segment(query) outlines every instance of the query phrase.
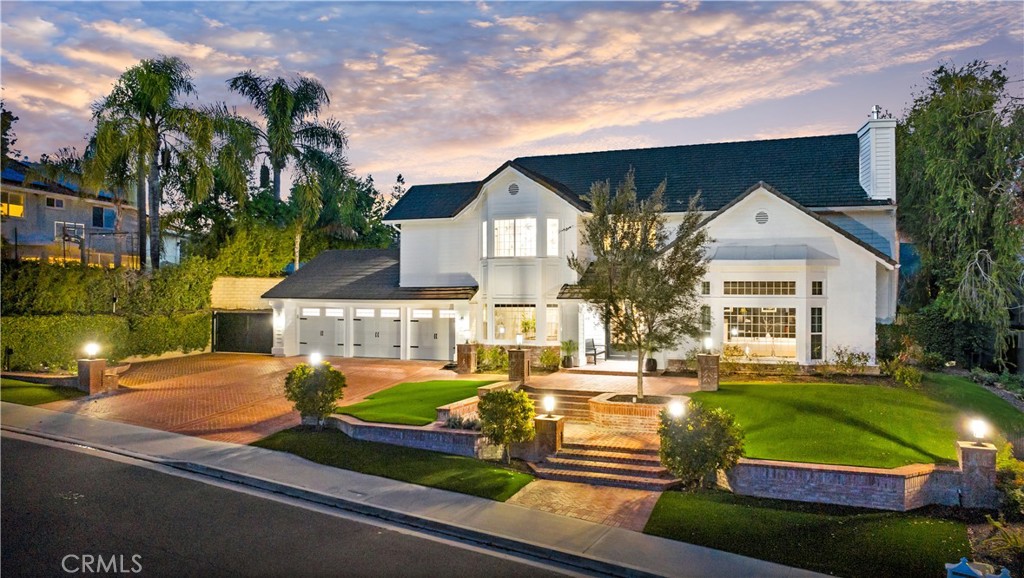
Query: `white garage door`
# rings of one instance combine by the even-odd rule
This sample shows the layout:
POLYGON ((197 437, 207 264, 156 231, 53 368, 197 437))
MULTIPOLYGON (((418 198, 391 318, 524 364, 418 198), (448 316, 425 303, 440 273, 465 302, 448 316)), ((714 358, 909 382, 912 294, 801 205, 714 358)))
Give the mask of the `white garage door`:
POLYGON ((353 353, 355 357, 400 358, 401 353, 400 342, 401 326, 400 309, 357 309, 353 318, 353 353))
POLYGON ((452 319, 445 317, 441 317, 441 311, 425 309, 413 310, 413 317, 410 321, 410 355, 411 359, 434 360, 451 360, 453 347, 451 340, 451 333, 452 319))
POLYGON ((298 329, 299 333, 299 353, 305 355, 316 352, 326 356, 341 356, 344 351, 345 322, 343 309, 301 308, 300 313, 298 329))

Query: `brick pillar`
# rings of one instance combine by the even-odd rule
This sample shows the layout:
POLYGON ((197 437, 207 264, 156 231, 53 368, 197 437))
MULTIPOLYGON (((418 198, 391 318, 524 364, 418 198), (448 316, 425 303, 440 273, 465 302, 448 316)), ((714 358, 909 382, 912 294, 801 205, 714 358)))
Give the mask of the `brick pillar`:
POLYGON ((962 506, 969 508, 993 508, 998 506, 999 500, 999 495, 995 487, 996 475, 996 448, 993 444, 957 441, 957 452, 961 475, 960 489, 962 506))
POLYGON ((475 373, 477 370, 477 345, 473 344, 457 344, 457 367, 456 372, 460 374, 475 373))
POLYGON ((529 351, 524 349, 508 349, 509 361, 509 380, 515 382, 524 383, 528 380, 530 375, 529 362, 529 351))
POLYGON ((540 457, 546 456, 556 453, 561 450, 564 430, 565 417, 557 415, 544 415, 535 417, 536 439, 536 450, 540 457))
POLYGON ((106 359, 77 359, 78 371, 78 389, 91 395, 105 391, 104 382, 104 373, 106 369, 106 359))
POLYGON ((719 362, 720 358, 718 355, 706 354, 697 354, 698 368, 698 378, 699 386, 701 391, 717 391, 719 387, 719 362))

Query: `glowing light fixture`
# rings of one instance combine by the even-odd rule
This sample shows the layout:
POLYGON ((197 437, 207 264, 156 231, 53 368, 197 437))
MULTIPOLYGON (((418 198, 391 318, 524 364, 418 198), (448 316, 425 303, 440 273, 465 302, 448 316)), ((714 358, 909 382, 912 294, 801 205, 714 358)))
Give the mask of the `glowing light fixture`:
POLYGON ((84 351, 89 358, 90 359, 94 359, 99 352, 100 348, 99 344, 95 342, 90 342, 85 344, 84 351))
POLYGON ((309 361, 312 366, 316 367, 320 365, 323 361, 323 357, 321 353, 317 352, 312 352, 309 356, 309 361))
POLYGON ((974 419, 969 422, 969 428, 972 434, 976 439, 978 444, 980 445, 989 432, 989 424, 985 421, 981 419, 974 419))
POLYGON ((705 351, 710 352, 713 344, 713 340, 710 336, 709 337, 705 337, 703 341, 703 344, 705 351))
POLYGON ((733 327, 731 330, 731 334, 733 337, 737 337, 739 334, 739 330, 737 327, 733 327))
POLYGON ((677 400, 675 400, 669 403, 668 408, 669 414, 674 418, 679 418, 683 416, 685 412, 684 406, 682 402, 677 400))
POLYGON ((555 400, 554 396, 548 395, 543 398, 543 406, 545 411, 550 418, 555 407, 555 400))
POLYGON ((517 334, 516 337, 516 343, 517 347, 521 348, 523 344, 524 338, 523 339, 523 334, 517 334))

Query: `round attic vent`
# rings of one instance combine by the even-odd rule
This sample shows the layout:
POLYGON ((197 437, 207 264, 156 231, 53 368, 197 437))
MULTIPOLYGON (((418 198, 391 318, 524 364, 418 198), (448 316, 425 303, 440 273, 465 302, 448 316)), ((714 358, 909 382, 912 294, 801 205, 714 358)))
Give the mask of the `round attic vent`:
POLYGON ((514 196, 514 195, 518 194, 519 190, 519 188, 518 184, 514 183, 513 183, 509 185, 508 190, 509 194, 514 196))
POLYGON ((761 210, 756 213, 755 218, 756 224, 763 225, 767 223, 769 219, 769 214, 765 211, 761 210))

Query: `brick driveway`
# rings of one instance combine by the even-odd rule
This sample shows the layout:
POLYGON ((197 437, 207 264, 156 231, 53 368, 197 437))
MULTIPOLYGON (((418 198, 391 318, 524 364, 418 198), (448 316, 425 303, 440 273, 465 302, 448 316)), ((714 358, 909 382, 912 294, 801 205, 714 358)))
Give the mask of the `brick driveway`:
MULTIPOLYGON (((278 431, 299 424, 299 416, 284 397, 283 386, 286 374, 306 357, 279 358, 242 354, 214 353, 134 364, 120 379, 121 388, 117 393, 91 398, 54 402, 40 407, 195 436, 213 440, 247 444, 278 431)), ((348 382, 341 405, 356 403, 371 394, 401 382, 459 378, 454 372, 441 369, 443 362, 406 361, 376 359, 329 358, 333 365, 345 373, 348 382)))

